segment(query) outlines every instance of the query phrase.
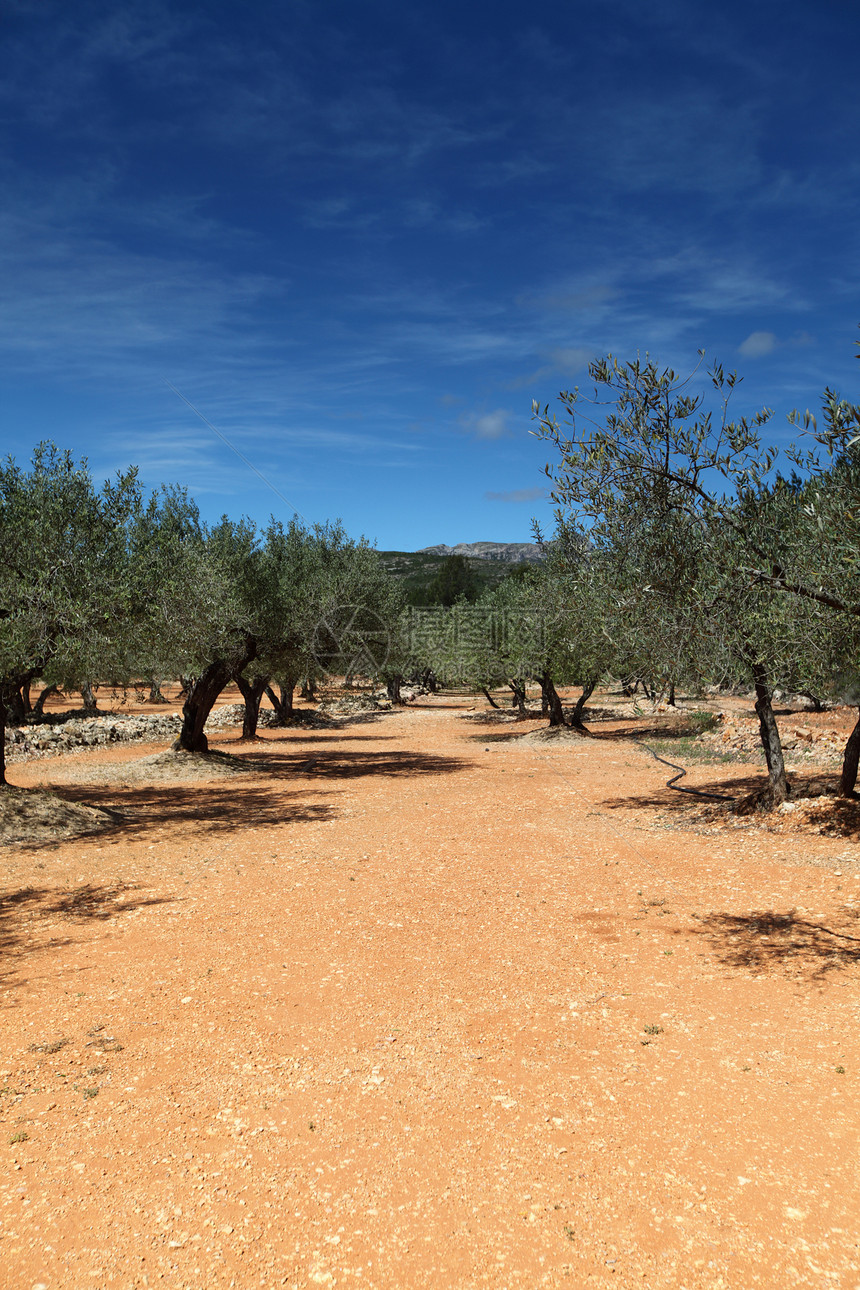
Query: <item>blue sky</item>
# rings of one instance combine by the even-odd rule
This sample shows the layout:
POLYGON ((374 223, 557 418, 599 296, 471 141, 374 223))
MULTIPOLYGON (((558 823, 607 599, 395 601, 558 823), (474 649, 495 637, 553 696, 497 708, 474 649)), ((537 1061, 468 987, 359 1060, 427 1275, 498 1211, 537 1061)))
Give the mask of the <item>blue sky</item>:
POLYGON ((698 348, 744 375, 735 410, 774 407, 773 435, 786 442, 785 412, 816 404, 827 383, 856 401, 860 182, 857 0, 701 4, 698 0, 522 4, 375 0, 237 4, 6 0, 2 8, 0 314, 0 449, 24 460, 42 437, 86 455, 98 478, 134 461, 148 486, 174 480, 190 487, 206 516, 287 514, 287 508, 165 384, 171 381, 309 521, 339 517, 386 549, 479 540, 528 541, 533 514, 547 523, 551 509, 542 496, 547 448, 529 435, 532 398, 544 403, 586 379, 587 360, 610 350, 625 359, 641 349, 684 372, 695 366, 698 348))

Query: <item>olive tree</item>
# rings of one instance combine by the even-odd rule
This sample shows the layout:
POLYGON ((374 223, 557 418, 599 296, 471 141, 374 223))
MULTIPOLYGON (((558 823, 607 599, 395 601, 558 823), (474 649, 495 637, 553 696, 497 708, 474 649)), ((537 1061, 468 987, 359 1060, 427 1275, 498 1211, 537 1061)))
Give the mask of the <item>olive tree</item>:
POLYGON ((176 576, 165 586, 161 613, 166 617, 182 623, 183 631, 175 639, 177 672, 190 678, 182 713, 182 725, 173 749, 203 754, 209 749, 204 727, 213 707, 225 687, 257 657, 258 647, 254 631, 254 598, 258 583, 259 552, 256 530, 250 521, 231 522, 226 516, 214 527, 191 524, 176 544, 176 576))
POLYGON ((564 430, 547 408, 535 408, 537 435, 556 446, 560 460, 546 467, 561 515, 570 514, 586 525, 596 541, 611 544, 653 566, 658 576, 642 583, 642 604, 648 596, 664 610, 679 609, 669 590, 674 584, 683 588, 682 617, 694 626, 701 645, 718 629, 722 643, 732 651, 756 687, 756 709, 770 777, 764 805, 777 805, 789 792, 772 700, 774 641, 770 635, 773 616, 765 611, 773 591, 750 572, 750 556, 771 549, 780 499, 767 485, 776 460, 776 449, 762 445, 760 431, 772 415, 766 408, 751 418, 728 419, 728 403, 738 379, 718 366, 709 371, 710 383, 718 401, 716 411, 706 407, 704 392, 690 393, 690 380, 682 380, 670 369, 661 370, 649 359, 623 363, 610 356, 589 366, 595 388, 594 399, 582 400, 578 390, 559 395, 566 419, 564 430))
POLYGON ((5 784, 5 727, 8 708, 37 675, 52 683, 79 687, 97 674, 123 675, 133 652, 134 602, 128 547, 128 529, 142 502, 135 472, 132 468, 96 490, 85 461, 78 463, 50 443, 42 443, 35 451, 30 471, 23 470, 10 458, 0 465, 0 636, 0 784, 5 784))
POLYGON ((281 720, 288 720, 292 712, 292 694, 299 679, 324 671, 377 671, 387 652, 387 638, 401 606, 394 580, 385 572, 377 554, 364 539, 350 539, 339 522, 306 526, 294 518, 286 527, 274 518, 262 536, 255 567, 251 630, 256 642, 255 677, 251 681, 236 674, 246 702, 245 738, 255 733, 260 699, 266 690, 281 720))

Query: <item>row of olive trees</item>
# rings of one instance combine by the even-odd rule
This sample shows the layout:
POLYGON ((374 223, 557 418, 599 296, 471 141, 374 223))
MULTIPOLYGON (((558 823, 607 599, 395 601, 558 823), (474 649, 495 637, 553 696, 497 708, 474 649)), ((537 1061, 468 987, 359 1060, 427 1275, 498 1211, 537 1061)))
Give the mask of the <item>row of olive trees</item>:
POLYGON ((288 717, 297 679, 313 674, 322 648, 339 657, 359 657, 361 639, 382 622, 396 622, 403 601, 398 586, 387 576, 367 542, 350 540, 338 523, 308 527, 294 520, 285 526, 274 520, 261 532, 247 520, 205 525, 194 502, 180 489, 166 489, 146 499, 133 468, 97 489, 86 467, 48 443, 37 448, 30 471, 9 460, 0 465, 0 782, 6 783, 3 753, 7 711, 24 710, 31 683, 38 677, 46 684, 80 689, 94 677, 118 685, 147 678, 156 689, 161 678, 183 676, 188 683, 178 747, 193 752, 206 751, 205 721, 219 695, 230 681, 237 682, 245 702, 244 735, 255 735, 261 697, 267 690, 281 716, 288 717))
POLYGON ((582 548, 563 554, 559 541, 551 546, 547 562, 507 578, 471 604, 464 599, 450 607, 410 608, 401 620, 400 637, 388 663, 391 668, 398 659, 401 674, 421 675, 431 672, 444 683, 483 691, 495 707, 490 691, 507 685, 511 691, 513 703, 524 713, 528 683, 537 683, 541 687, 542 707, 553 727, 568 724, 581 727, 583 707, 600 678, 612 668, 614 656, 604 600, 606 589, 593 563, 581 566, 582 548), (572 714, 564 714, 557 687, 580 681, 583 689, 572 714), (578 568, 578 576, 569 576, 570 567, 578 568))

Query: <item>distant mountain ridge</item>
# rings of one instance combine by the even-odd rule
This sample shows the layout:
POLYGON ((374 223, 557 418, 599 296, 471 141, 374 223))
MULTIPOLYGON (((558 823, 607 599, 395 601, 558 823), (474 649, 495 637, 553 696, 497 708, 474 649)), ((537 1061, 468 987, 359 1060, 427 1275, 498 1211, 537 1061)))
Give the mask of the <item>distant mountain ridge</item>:
POLYGON ((410 604, 419 605, 432 603, 426 599, 437 576, 443 572, 446 560, 452 556, 461 556, 466 560, 474 578, 479 594, 498 586, 516 568, 540 563, 545 557, 538 543, 517 543, 477 542, 454 545, 440 544, 417 551, 379 551, 378 555, 384 568, 402 583, 410 604))
POLYGON ((500 561, 508 563, 540 562, 545 559, 545 553, 537 543, 518 543, 476 542, 474 543, 461 543, 451 546, 440 544, 421 549, 415 554, 445 557, 453 555, 461 555, 467 558, 500 561))

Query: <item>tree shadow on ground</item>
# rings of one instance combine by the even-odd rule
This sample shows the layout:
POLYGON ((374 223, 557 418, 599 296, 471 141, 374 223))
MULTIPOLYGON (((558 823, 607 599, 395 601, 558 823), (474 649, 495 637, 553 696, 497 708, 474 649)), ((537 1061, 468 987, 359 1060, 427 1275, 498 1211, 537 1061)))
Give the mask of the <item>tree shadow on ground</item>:
MULTIPOLYGON (((653 808, 670 811, 679 816, 700 812, 707 798, 669 788, 664 783, 646 792, 604 799, 601 804, 606 809, 615 810, 653 808)), ((684 787, 695 787, 700 793, 741 800, 764 787, 767 781, 764 773, 751 770, 746 773, 732 776, 720 775, 684 787)), ((668 779, 673 773, 671 769, 655 762, 654 769, 657 775, 664 773, 668 779)), ((729 801, 719 809, 713 801, 710 805, 712 810, 725 809, 731 805, 729 801)))
POLYGON ((766 911, 739 915, 713 913, 701 918, 695 935, 703 937, 721 962, 730 967, 760 973, 777 968, 792 968, 819 978, 833 971, 860 964, 860 916, 856 911, 843 908, 828 919, 827 924, 799 915, 793 910, 783 914, 766 911))
MULTIPOLYGON (((408 710, 412 709, 428 711, 432 712, 437 711, 453 711, 463 713, 465 710, 462 702, 423 702, 419 699, 408 703, 405 709, 401 708, 397 710, 408 710)), ((475 696, 467 694, 464 692, 461 699, 476 701, 475 696)))
POLYGON ((520 721, 529 720, 548 720, 546 714, 542 714, 539 709, 528 709, 522 714, 515 708, 506 707, 501 710, 487 709, 475 712, 463 712, 459 715, 461 720, 473 723, 481 723, 491 725, 512 725, 520 721))
MULTIPOLYGON (((767 785, 766 769, 742 771, 736 763, 737 774, 729 775, 724 773, 677 788, 656 787, 645 793, 632 793, 624 797, 607 797, 602 805, 611 810, 639 809, 654 805, 680 815, 702 809, 707 793, 726 798, 724 802, 709 802, 709 814, 749 814, 750 798, 767 785)), ((788 808, 808 810, 817 805, 849 824, 855 819, 860 820, 860 799, 846 800, 836 796, 839 778, 813 770, 791 770, 788 776, 790 791, 788 808)), ((655 761, 655 772, 672 778, 672 768, 655 761)))
POLYGON ((474 763, 465 759, 437 754, 390 750, 377 752, 355 751, 328 748, 279 753, 267 748, 263 751, 246 753, 242 756, 267 774, 294 780, 306 777, 310 779, 349 779, 368 776, 394 777, 399 778, 412 776, 449 774, 470 768, 474 763))
MULTIPOLYGON (((331 716, 332 728, 343 730, 353 725, 377 723, 397 709, 382 709, 380 710, 360 710, 353 712, 348 711, 340 713, 334 711, 326 715, 331 716)), ((323 729, 328 727, 319 726, 323 729)))
MULTIPOLYGON (((117 783, 103 782, 56 786, 50 791, 67 801, 105 809, 119 817, 114 826, 99 832, 98 836, 113 842, 128 841, 160 825, 193 825, 196 832, 203 835, 247 828, 319 821, 333 818, 336 812, 329 799, 314 801, 307 798, 323 798, 323 792, 304 787, 312 782, 347 780, 369 776, 392 778, 448 774, 472 767, 472 761, 435 754, 394 751, 348 751, 335 747, 279 752, 270 744, 254 752, 258 745, 247 745, 241 756, 229 758, 246 773, 212 781, 123 784, 123 765, 116 767, 117 783), (283 780, 300 787, 301 798, 291 798, 285 791, 283 780), (277 782, 270 787, 246 780, 262 775, 277 782)), ((35 838, 15 844, 27 850, 56 848, 64 844, 65 838, 35 838)))
POLYGON ((662 787, 643 793, 604 799, 602 807, 609 810, 659 809, 663 817, 674 816, 681 825, 686 819, 693 825, 718 825, 730 818, 754 814, 758 824, 771 824, 781 827, 802 825, 811 831, 832 836, 860 839, 860 798, 843 799, 836 796, 838 777, 814 771, 788 773, 791 793, 786 810, 767 811, 757 808, 758 797, 768 782, 763 770, 729 777, 721 775, 682 788, 695 788, 697 793, 662 787), (708 800, 704 793, 727 800, 708 800))
MULTIPOLYGON (((694 739, 702 733, 702 725, 697 722, 684 720, 681 716, 675 720, 651 719, 645 724, 640 720, 633 721, 629 718, 616 716, 613 720, 618 723, 618 728, 599 732, 595 737, 608 742, 629 741, 637 743, 647 739, 672 740, 694 739)), ((587 725, 592 718, 587 715, 585 719, 587 725)))
POLYGON ((822 835, 846 838, 856 841, 860 840, 860 800, 855 799, 847 800, 831 795, 808 803, 804 812, 804 819, 806 823, 813 826, 822 835))
MULTIPOLYGON (((583 728, 566 726, 557 728, 570 731, 581 736, 609 742, 640 742, 647 739, 678 740, 694 738, 702 732, 701 724, 685 721, 681 718, 665 721, 658 718, 645 725, 640 721, 632 722, 630 718, 611 713, 601 718, 588 709, 583 718, 583 728), (619 723, 619 728, 611 730, 593 730, 592 726, 604 720, 619 723)), ((505 726, 509 728, 504 734, 494 733, 487 738, 502 739, 507 738, 514 739, 522 737, 523 732, 514 728, 522 721, 543 721, 549 731, 548 716, 535 709, 528 709, 523 715, 508 710, 497 712, 492 710, 462 714, 461 719, 491 727, 505 726)), ((478 741, 485 736, 478 734, 469 737, 478 741)))
MULTIPOLYGON (((239 783, 222 783, 217 784, 120 786, 111 784, 62 786, 51 791, 66 800, 106 809, 120 817, 114 827, 89 836, 116 842, 128 841, 160 825, 178 825, 193 824, 197 833, 210 834, 245 828, 331 819, 334 812, 330 804, 285 799, 284 791, 239 783)), ((67 840, 61 839, 16 844, 28 850, 58 847, 67 840)))
POLYGON ((40 922, 54 922, 58 919, 80 924, 96 921, 102 922, 136 909, 171 903, 171 897, 147 895, 135 884, 114 882, 102 884, 89 883, 67 890, 45 887, 26 886, 12 891, 0 892, 0 953, 5 965, 2 975, 9 984, 13 975, 15 962, 28 952, 60 948, 69 944, 72 938, 53 935, 45 939, 37 937, 40 922))
POLYGON ((583 720, 587 723, 595 723, 629 721, 632 719, 629 714, 619 713, 616 709, 588 704, 585 709, 583 716, 583 720))
MULTIPOLYGON (((530 743, 542 743, 569 742, 572 746, 591 738, 591 733, 588 729, 568 726, 551 727, 546 718, 542 718, 543 724, 535 728, 518 729, 515 722, 506 728, 498 729, 488 728, 484 732, 467 736, 471 743, 507 743, 514 747, 523 741, 530 743)), ((539 715, 527 720, 541 720, 539 715)))
MULTIPOLYGON (((295 730, 293 739, 270 738, 272 731, 286 728, 271 727, 259 733, 254 740, 244 740, 238 737, 222 748, 226 755, 241 757, 252 751, 260 753, 270 748, 276 755, 281 750, 292 748, 298 743, 324 747, 332 744, 339 745, 346 739, 350 744, 363 742, 379 744, 381 736, 373 734, 346 734, 342 731, 333 729, 303 730, 295 730), (237 749, 235 754, 226 752, 231 746, 237 749)), ((402 736, 389 736, 385 737, 398 739, 402 736)))
POLYGON ((501 730, 490 728, 481 733, 467 735, 469 742, 484 745, 492 743, 515 744, 529 731, 511 729, 501 730))

